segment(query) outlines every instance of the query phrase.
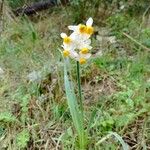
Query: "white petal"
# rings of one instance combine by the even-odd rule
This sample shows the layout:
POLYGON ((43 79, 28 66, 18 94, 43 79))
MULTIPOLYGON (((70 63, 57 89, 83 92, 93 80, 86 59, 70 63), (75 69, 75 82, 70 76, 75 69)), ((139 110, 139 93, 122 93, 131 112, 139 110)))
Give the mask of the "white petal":
POLYGON ((70 50, 70 57, 76 60, 79 60, 79 56, 77 52, 73 50, 70 50))
POLYGON ((67 37, 66 33, 62 33, 59 35, 63 38, 67 37))
POLYGON ((91 44, 91 40, 90 39, 86 39, 88 40, 84 41, 85 44, 90 45, 91 44))
POLYGON ((86 48, 90 50, 92 49, 92 46, 88 45, 83 45, 78 48, 80 49, 86 48))
POLYGON ((93 22, 93 19, 91 17, 87 20, 86 25, 88 26, 92 26, 93 22))
POLYGON ((91 56, 91 54, 89 53, 85 54, 80 54, 80 58, 82 58, 89 59, 91 56))
POLYGON ((91 47, 90 45, 86 47, 90 50, 92 49, 92 46, 91 47))
POLYGON ((62 46, 64 50, 74 50, 75 48, 76 47, 72 44, 65 44, 65 42, 62 46))
POLYGON ((91 49, 93 47, 90 46, 91 42, 91 40, 89 39, 84 41, 83 42, 82 39, 78 45, 79 50, 80 49, 85 48, 91 49))
POLYGON ((78 38, 78 36, 76 32, 73 32, 70 36, 70 38, 74 40, 78 38))
POLYGON ((77 30, 77 26, 76 26, 70 25, 72 26, 68 26, 69 30, 73 30, 73 31, 77 30))
POLYGON ((83 34, 82 37, 83 40, 86 40, 90 38, 90 35, 88 34, 83 34))

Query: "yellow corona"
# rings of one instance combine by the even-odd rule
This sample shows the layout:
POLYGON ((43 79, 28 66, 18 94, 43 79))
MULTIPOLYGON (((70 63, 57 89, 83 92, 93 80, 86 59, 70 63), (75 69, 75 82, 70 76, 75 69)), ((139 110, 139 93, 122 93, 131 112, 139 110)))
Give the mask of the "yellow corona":
POLYGON ((86 26, 82 24, 81 25, 80 23, 79 28, 80 33, 85 33, 86 31, 86 26))
POLYGON ((64 57, 68 57, 70 53, 68 50, 64 50, 63 53, 64 57))
POLYGON ((80 58, 79 61, 80 64, 85 64, 86 63, 86 59, 84 58, 80 58))
POLYGON ((83 54, 87 54, 89 52, 88 48, 82 48, 80 52, 83 54))
POLYGON ((65 44, 70 44, 71 42, 71 38, 67 36, 67 37, 64 38, 63 41, 65 44))
POLYGON ((86 33, 90 35, 92 35, 94 32, 94 28, 91 26, 87 26, 86 29, 86 33))

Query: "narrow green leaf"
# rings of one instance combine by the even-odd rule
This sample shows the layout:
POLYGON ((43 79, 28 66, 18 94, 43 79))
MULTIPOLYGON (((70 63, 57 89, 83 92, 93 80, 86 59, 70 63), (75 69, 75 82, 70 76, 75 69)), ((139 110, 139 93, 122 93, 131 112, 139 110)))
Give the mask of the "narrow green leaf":
POLYGON ((121 136, 114 132, 110 132, 110 134, 114 135, 116 138, 121 144, 123 148, 123 150, 129 150, 129 146, 125 143, 121 136))
POLYGON ((123 150, 129 150, 129 148, 128 144, 125 143, 121 136, 114 132, 109 132, 109 134, 108 134, 99 141, 96 143, 96 147, 97 146, 106 140, 113 136, 121 143, 123 150))
POLYGON ((79 108, 77 102, 75 94, 73 87, 74 86, 71 86, 68 75, 67 74, 67 70, 66 65, 65 63, 64 70, 64 75, 65 87, 67 99, 68 104, 70 111, 73 121, 74 124, 77 131, 79 135, 83 133, 84 132, 83 125, 83 118, 81 117, 79 108))
POLYGON ((89 131, 91 127, 94 120, 95 114, 96 116, 97 109, 94 109, 90 117, 89 123, 88 124, 87 131, 89 131))

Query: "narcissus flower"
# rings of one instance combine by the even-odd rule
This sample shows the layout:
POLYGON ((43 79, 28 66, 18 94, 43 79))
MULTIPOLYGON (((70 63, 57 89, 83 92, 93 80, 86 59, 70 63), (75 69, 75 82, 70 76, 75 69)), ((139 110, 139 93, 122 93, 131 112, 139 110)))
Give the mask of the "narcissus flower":
POLYGON ((69 29, 73 31, 73 32, 70 36, 66 36, 68 35, 64 33, 61 33, 61 37, 63 38, 63 44, 62 46, 64 50, 63 49, 63 53, 64 57, 68 57, 68 56, 76 60, 77 62, 78 60, 80 64, 85 64, 90 57, 91 56, 90 51, 92 48, 90 44, 91 44, 91 40, 89 39, 92 34, 93 34, 94 30, 93 26, 92 28, 93 20, 92 18, 89 18, 86 23, 86 25, 82 24, 80 24, 76 26, 68 26, 69 29))
POLYGON ((72 50, 72 52, 71 50, 69 56, 77 61, 79 61, 80 64, 84 64, 88 61, 86 60, 89 59, 91 55, 91 54, 87 52, 88 53, 83 53, 81 52, 82 50, 78 53, 77 52, 72 50))
POLYGON ((67 34, 63 33, 61 33, 61 37, 63 38, 63 42, 64 46, 66 44, 71 44, 72 40, 71 41, 71 37, 67 36, 67 34))
POLYGON ((73 34, 76 34, 76 36, 80 36, 85 39, 87 39, 93 34, 94 30, 93 26, 92 28, 93 20, 92 18, 89 18, 86 23, 86 25, 82 24, 80 24, 76 26, 70 25, 72 26, 68 26, 69 30, 71 30, 75 33, 73 34))

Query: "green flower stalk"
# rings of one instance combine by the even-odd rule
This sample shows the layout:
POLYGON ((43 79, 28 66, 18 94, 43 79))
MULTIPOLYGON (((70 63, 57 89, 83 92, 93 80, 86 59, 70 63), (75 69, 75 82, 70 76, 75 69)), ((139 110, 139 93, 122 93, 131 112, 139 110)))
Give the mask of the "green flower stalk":
POLYGON ((92 18, 89 18, 86 23, 86 25, 81 24, 76 26, 68 26, 69 29, 73 31, 73 32, 70 36, 66 36, 68 35, 64 33, 61 33, 61 37, 63 38, 63 44, 62 46, 64 50, 63 49, 63 54, 64 58, 69 57, 73 58, 77 63, 77 77, 78 89, 78 93, 79 101, 77 101, 77 98, 75 94, 74 89, 71 83, 70 84, 69 78, 67 72, 67 62, 65 58, 64 61, 65 59, 64 70, 64 74, 65 88, 68 106, 70 111, 73 122, 74 125, 77 132, 78 138, 78 142, 79 146, 78 146, 80 150, 85 150, 87 146, 87 134, 84 129, 84 111, 82 93, 81 86, 80 69, 80 65, 84 64, 86 63, 88 58, 90 58, 91 55, 89 50, 93 48, 90 46, 91 42, 91 40, 89 39, 93 33, 94 29, 92 26, 93 20, 92 18))
POLYGON ((85 115, 83 114, 84 112, 83 104, 82 97, 81 82, 80 75, 80 65, 78 61, 77 62, 77 77, 78 87, 79 101, 80 108, 82 117, 85 115))

